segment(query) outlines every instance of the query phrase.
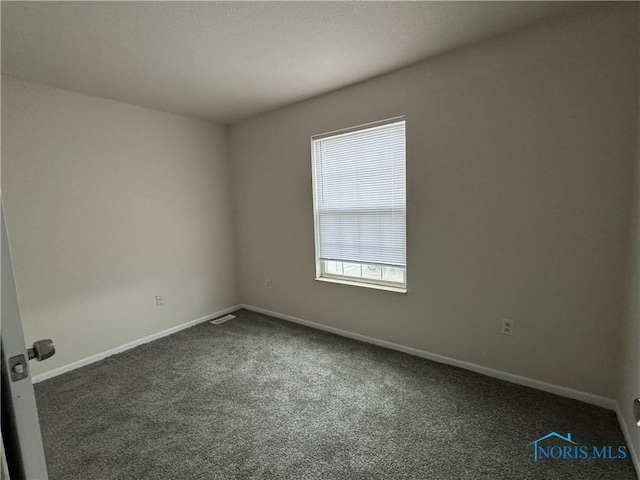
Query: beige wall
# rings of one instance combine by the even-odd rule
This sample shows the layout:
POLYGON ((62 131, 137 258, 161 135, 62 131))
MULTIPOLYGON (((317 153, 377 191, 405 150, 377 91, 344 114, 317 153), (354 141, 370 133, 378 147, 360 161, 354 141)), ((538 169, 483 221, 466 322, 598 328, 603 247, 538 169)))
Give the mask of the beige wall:
POLYGON ((2 77, 2 188, 26 341, 50 337, 55 340, 59 352, 47 362, 31 365, 37 374, 232 306, 238 302, 228 159, 226 141, 227 127, 2 77), (155 294, 165 294, 165 306, 155 307, 155 294))
POLYGON ((579 15, 444 55, 430 61, 243 122, 230 128, 239 256, 240 293, 244 303, 449 357, 607 397, 615 395, 630 198, 630 173, 637 143, 638 51, 637 3, 589 9, 579 15), (408 185, 408 294, 401 294, 314 281, 314 247, 309 136, 314 134, 404 114, 407 120, 408 185), (500 318, 515 320, 514 337, 499 334, 500 318), (265 278, 273 279, 273 288, 265 288, 265 278))
MULTIPOLYGON (((640 429, 636 425, 633 417, 632 402, 634 398, 640 398, 640 115, 638 121, 638 145, 635 178, 635 186, 630 236, 629 262, 627 291, 628 295, 625 314, 625 321, 621 334, 623 341, 620 366, 620 383, 617 398, 618 405, 623 416, 622 420, 626 426, 629 434, 630 446, 635 452, 636 467, 640 466, 640 429)), ((640 11, 637 17, 640 25, 640 11)))

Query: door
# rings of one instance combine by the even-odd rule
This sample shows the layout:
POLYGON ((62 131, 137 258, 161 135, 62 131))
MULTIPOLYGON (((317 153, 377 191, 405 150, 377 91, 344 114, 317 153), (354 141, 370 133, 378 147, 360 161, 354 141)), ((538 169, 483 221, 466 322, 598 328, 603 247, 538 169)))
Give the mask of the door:
MULTIPOLYGON (((4 215, 4 208, 0 206, 1 214, 1 270, 0 290, 1 328, 0 332, 1 354, 2 403, 1 428, 8 473, 11 480, 47 480, 48 477, 35 398, 27 361, 38 354, 35 349, 26 349, 17 297, 4 215)), ((48 355, 52 354, 49 349, 48 355)))

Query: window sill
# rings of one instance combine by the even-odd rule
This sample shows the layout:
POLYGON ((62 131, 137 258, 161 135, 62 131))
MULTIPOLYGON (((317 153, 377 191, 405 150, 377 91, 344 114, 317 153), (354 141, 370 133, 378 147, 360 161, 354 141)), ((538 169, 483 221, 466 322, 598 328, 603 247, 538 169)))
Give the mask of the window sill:
POLYGON ((355 286, 388 291, 406 294, 408 289, 405 287, 396 287, 394 286, 377 284, 353 281, 343 279, 326 277, 316 277, 315 280, 323 282, 339 284, 355 286))

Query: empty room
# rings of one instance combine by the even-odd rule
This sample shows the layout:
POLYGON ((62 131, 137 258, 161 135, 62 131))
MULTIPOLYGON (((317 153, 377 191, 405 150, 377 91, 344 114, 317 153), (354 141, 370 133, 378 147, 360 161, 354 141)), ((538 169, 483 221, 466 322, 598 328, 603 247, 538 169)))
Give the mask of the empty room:
POLYGON ((332 2, 39 2, 1 1, 2 384, 2 479, 50 480, 197 479, 359 479, 614 480, 640 479, 640 2, 332 2))

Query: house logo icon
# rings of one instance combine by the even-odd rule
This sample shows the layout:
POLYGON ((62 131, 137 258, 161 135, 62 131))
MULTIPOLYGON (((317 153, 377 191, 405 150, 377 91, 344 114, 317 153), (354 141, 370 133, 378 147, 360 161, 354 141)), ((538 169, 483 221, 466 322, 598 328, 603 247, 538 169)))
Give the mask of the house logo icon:
MULTIPOLYGON (((572 446, 578 447, 578 444, 572 440, 571 433, 567 433, 566 437, 561 435, 556 432, 551 432, 539 438, 528 444, 528 446, 534 446, 534 462, 537 462, 539 457, 539 451, 544 456, 548 458, 550 456, 548 450, 538 444, 550 438, 557 438, 567 443, 567 447, 560 447, 556 446, 552 447, 557 449, 561 452, 565 452, 573 450, 572 446)), ((554 454, 552 458, 556 458, 554 454)))
POLYGON ((614 445, 580 445, 572 439, 571 432, 564 436, 556 432, 551 432, 527 444, 534 447, 534 463, 541 459, 562 460, 571 460, 575 461, 584 460, 589 458, 607 460, 622 460, 628 457, 627 445, 612 446, 614 445), (552 443, 546 443, 547 440, 552 440, 552 443))

